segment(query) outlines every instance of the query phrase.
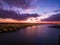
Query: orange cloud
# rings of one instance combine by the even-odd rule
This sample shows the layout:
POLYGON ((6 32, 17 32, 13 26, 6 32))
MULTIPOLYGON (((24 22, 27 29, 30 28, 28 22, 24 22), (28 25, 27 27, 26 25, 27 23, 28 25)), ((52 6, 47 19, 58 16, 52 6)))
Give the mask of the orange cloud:
POLYGON ((19 22, 17 20, 6 18, 8 19, 4 19, 0 18, 0 22, 19 22))

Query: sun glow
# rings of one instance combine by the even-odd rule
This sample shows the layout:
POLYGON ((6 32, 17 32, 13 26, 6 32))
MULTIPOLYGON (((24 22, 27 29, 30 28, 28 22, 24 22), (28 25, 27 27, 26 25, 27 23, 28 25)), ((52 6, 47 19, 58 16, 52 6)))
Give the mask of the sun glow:
POLYGON ((25 21, 28 22, 33 22, 31 23, 42 21, 42 19, 48 18, 50 16, 43 15, 45 16, 33 17, 29 18, 25 21))
POLYGON ((29 18, 25 21, 28 22, 29 22, 33 23, 38 21, 42 21, 40 19, 32 17, 33 18, 29 18))
POLYGON ((0 18, 0 22, 19 22, 19 21, 12 19, 8 18, 4 19, 0 18))

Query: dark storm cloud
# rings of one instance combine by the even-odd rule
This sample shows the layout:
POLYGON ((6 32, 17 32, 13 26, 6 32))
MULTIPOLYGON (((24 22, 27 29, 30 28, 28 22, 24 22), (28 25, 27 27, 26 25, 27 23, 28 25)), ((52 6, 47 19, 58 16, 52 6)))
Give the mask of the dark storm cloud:
POLYGON ((16 6, 24 9, 27 8, 31 7, 30 6, 30 2, 31 4, 32 0, 2 0, 12 6, 16 6))
POLYGON ((46 21, 60 21, 60 13, 58 14, 56 14, 49 17, 43 20, 46 21))
POLYGON ((9 18, 17 20, 26 20, 28 18, 33 17, 37 17, 39 15, 37 14, 20 14, 20 15, 13 11, 9 11, 0 9, 0 18, 9 18))

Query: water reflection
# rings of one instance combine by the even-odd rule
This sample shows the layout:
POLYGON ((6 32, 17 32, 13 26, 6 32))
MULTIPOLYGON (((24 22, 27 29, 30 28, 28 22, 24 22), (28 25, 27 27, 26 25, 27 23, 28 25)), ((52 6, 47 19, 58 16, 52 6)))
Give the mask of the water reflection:
POLYGON ((31 27, 27 27, 25 30, 25 32, 28 37, 36 37, 44 35, 47 35, 48 30, 46 30, 41 26, 33 26, 31 27))
POLYGON ((23 31, 20 31, 21 33, 27 41, 31 42, 35 42, 42 43, 43 45, 46 43, 48 43, 48 45, 51 44, 56 44, 57 39, 56 39, 59 33, 59 31, 56 31, 59 29, 55 30, 57 29, 48 28, 48 25, 41 25, 37 26, 34 26, 25 28, 23 31), (44 43, 44 44, 43 44, 43 43, 44 43))
POLYGON ((51 28, 47 27, 52 25, 39 25, 37 26, 28 27, 24 29, 20 29, 20 30, 15 32, 5 33, 0 34, 0 43, 2 40, 2 43, 5 43, 7 44, 7 42, 10 44, 18 44, 22 45, 19 43, 23 42, 21 43, 26 43, 24 42, 28 43, 28 45, 31 43, 35 43, 33 44, 38 43, 35 45, 39 45, 37 44, 42 45, 56 45, 58 35, 60 35, 60 29, 51 28), (4 41, 5 42, 3 42, 3 41, 4 41), (12 43, 12 42, 13 42, 14 43, 12 43))
POLYGON ((34 26, 25 28, 24 30, 20 31, 21 33, 19 34, 23 35, 24 39, 26 39, 26 40, 31 42, 35 42, 41 38, 46 37, 47 36, 49 31, 43 28, 45 26, 40 25, 42 26, 38 25, 40 26, 34 26))

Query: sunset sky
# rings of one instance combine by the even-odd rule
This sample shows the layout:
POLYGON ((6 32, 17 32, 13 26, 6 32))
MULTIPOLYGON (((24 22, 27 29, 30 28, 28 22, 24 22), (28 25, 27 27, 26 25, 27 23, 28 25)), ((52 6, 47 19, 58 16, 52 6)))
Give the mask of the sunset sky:
POLYGON ((32 22, 37 21, 42 21, 40 20, 49 21, 60 21, 60 0, 0 0, 0 22, 1 22, 5 20, 6 22, 8 18, 8 21, 12 21, 13 22, 17 20, 18 21, 34 21, 32 22))

